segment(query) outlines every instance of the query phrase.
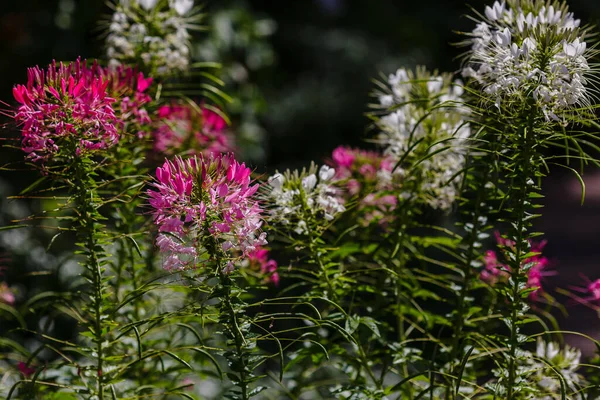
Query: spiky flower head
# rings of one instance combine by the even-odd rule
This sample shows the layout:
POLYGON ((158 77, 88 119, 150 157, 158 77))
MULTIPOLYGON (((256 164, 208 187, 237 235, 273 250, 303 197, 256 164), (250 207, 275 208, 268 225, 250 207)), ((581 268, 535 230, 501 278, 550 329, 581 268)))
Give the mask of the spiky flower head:
POLYGON ((389 177, 393 170, 394 164, 391 158, 378 152, 339 146, 332 153, 332 165, 336 171, 336 177, 343 182, 343 195, 349 200, 354 198, 358 199, 357 209, 359 216, 360 223, 365 226, 375 222, 385 226, 393 218, 393 210, 397 207, 398 199, 391 181, 389 177))
POLYGON ((259 247, 249 253, 247 258, 243 261, 242 266, 260 272, 260 274, 264 276, 264 280, 272 283, 276 286, 278 286, 280 281, 279 273, 277 272, 278 266, 276 260, 270 258, 269 250, 259 247))
POLYGON ((132 133, 139 139, 147 136, 151 130, 152 122, 149 112, 149 108, 153 108, 153 100, 149 93, 154 78, 146 76, 135 68, 122 66, 115 68, 105 68, 97 66, 94 72, 109 82, 107 89, 109 95, 116 100, 113 107, 120 122, 119 131, 126 133, 132 133))
MULTIPOLYGON (((580 367, 581 350, 566 345, 562 347, 559 343, 545 341, 538 337, 535 353, 522 350, 517 350, 517 375, 522 385, 520 389, 522 398, 545 400, 558 400, 563 398, 561 381, 564 385, 564 390, 568 399, 582 400, 587 398, 581 390, 585 382, 584 376, 577 372, 580 367)), ((497 396, 506 396, 506 389, 495 382, 490 382, 487 386, 495 391, 497 396)), ((501 383, 507 378, 507 370, 492 370, 501 383)))
POLYGON ((197 28, 200 17, 194 10, 193 0, 140 0, 126 1, 122 0, 114 6, 115 11, 110 22, 106 41, 107 55, 110 61, 110 66, 115 67, 121 65, 139 65, 142 69, 158 77, 162 77, 187 71, 190 64, 190 42, 191 36, 188 30, 197 28))
POLYGON ((591 105, 594 90, 590 85, 594 71, 587 62, 597 52, 586 44, 587 33, 564 2, 552 0, 503 0, 486 7, 484 14, 466 42, 471 48, 467 55, 463 76, 473 79, 483 92, 482 98, 484 102, 491 102, 497 107, 509 107, 531 101, 542 110, 547 121, 561 121, 577 110, 591 105))
POLYGON ((464 145, 470 134, 470 128, 467 120, 469 112, 463 104, 463 89, 460 81, 453 82, 450 75, 431 74, 423 68, 417 68, 416 72, 400 68, 395 74, 390 75, 377 94, 381 106, 385 110, 377 114, 376 125, 379 130, 379 142, 384 149, 384 155, 389 156, 395 165, 402 161, 387 178, 404 188, 406 196, 413 197, 410 191, 423 193, 427 204, 431 207, 444 210, 450 208, 457 195, 458 176, 464 165, 464 145))
POLYGON ((226 271, 231 271, 236 260, 246 257, 259 247, 266 244, 266 234, 261 232, 262 220, 262 209, 254 195, 260 186, 252 182, 249 168, 235 160, 233 154, 211 154, 185 159, 177 157, 172 161, 168 160, 156 170, 156 179, 152 189, 148 190, 149 202, 153 209, 153 218, 160 231, 156 241, 161 253, 165 256, 164 268, 168 270, 180 270, 196 267, 204 261, 209 260, 227 261, 226 271))
POLYGON ((234 150, 232 139, 226 129, 227 124, 223 117, 206 107, 199 105, 191 105, 187 103, 173 103, 159 107, 157 125, 153 133, 154 149, 156 153, 169 156, 185 152, 189 154, 204 154, 230 152, 234 150))
POLYGON ((277 173, 268 179, 268 184, 265 189, 264 200, 268 214, 267 220, 272 224, 287 226, 298 235, 307 235, 322 229, 340 213, 345 211, 339 188, 336 187, 335 170, 327 165, 323 165, 318 170, 316 165, 312 164, 310 168, 292 171, 288 170, 283 173, 277 173))
POLYGON ((347 189, 351 195, 355 195, 364 190, 368 191, 377 190, 387 190, 389 185, 386 185, 384 180, 377 178, 382 173, 391 173, 394 166, 391 157, 385 156, 379 152, 353 148, 345 146, 340 146, 332 151, 332 161, 331 165, 335 168, 336 174, 336 178, 347 180, 347 189))
POLYGON ((563 348, 557 343, 551 341, 547 342, 540 338, 538 338, 535 356, 529 360, 531 369, 534 373, 533 380, 536 384, 542 396, 541 400, 557 400, 562 398, 561 391, 561 379, 565 384, 567 393, 573 392, 573 399, 584 399, 583 393, 578 393, 585 380, 583 376, 576 371, 580 368, 581 351, 578 349, 565 344, 563 348))
POLYGON ((36 67, 28 69, 28 81, 26 85, 16 85, 13 89, 14 98, 19 104, 14 116, 15 120, 22 126, 22 148, 27 154, 28 159, 43 165, 55 157, 71 157, 108 148, 116 144, 119 139, 118 125, 119 121, 113 108, 114 99, 107 94, 109 79, 99 74, 96 66, 89 68, 84 61, 78 60, 68 64, 52 62, 46 70, 36 67))
MULTIPOLYGON (((493 250, 488 250, 484 256, 484 267, 480 274, 480 279, 492 286, 494 286, 499 283, 506 283, 510 277, 511 268, 508 264, 509 260, 514 257, 513 251, 515 246, 513 241, 502 237, 497 231, 496 238, 500 253, 493 250), (501 257, 497 256, 501 253, 501 257)), ((550 262, 547 257, 543 256, 542 252, 547 242, 545 240, 540 242, 530 241, 530 250, 531 256, 523 260, 521 266, 526 270, 527 278, 527 282, 526 287, 530 289, 529 299, 533 301, 538 301, 545 293, 543 280, 549 276, 555 275, 556 271, 549 270, 550 262)))
POLYGON ((600 305, 600 279, 591 280, 590 278, 585 275, 580 273, 580 275, 584 281, 582 286, 571 286, 570 289, 571 289, 570 296, 576 301, 593 309, 598 309, 600 305))

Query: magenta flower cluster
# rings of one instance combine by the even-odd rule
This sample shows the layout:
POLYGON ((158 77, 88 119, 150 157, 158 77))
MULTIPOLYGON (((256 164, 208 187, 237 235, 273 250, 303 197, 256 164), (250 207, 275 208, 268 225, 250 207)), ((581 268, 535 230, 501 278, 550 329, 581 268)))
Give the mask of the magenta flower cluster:
POLYGON ((264 248, 260 247, 248 253, 247 260, 250 268, 258 270, 265 276, 267 280, 274 284, 275 286, 279 286, 280 279, 279 275, 277 271, 278 265, 275 260, 270 258, 268 250, 264 248))
POLYGON ((152 124, 152 120, 147 109, 151 104, 154 99, 147 93, 153 82, 153 78, 144 76, 144 74, 131 67, 117 67, 116 69, 102 68, 98 66, 94 72, 110 82, 108 88, 108 93, 117 101, 113 106, 116 112, 120 122, 120 131, 135 132, 140 139, 146 136, 152 124))
POLYGON ((113 108, 114 98, 108 96, 107 91, 109 80, 96 73, 97 68, 88 68, 85 61, 78 60, 72 63, 65 64, 53 62, 45 71, 37 67, 28 69, 28 81, 26 85, 16 85, 13 89, 13 94, 19 105, 15 114, 15 120, 22 125, 22 148, 27 154, 28 159, 35 162, 45 163, 61 150, 63 142, 73 143, 77 156, 84 152, 108 148, 118 142, 119 134, 117 129, 118 119, 113 108))
MULTIPOLYGON (((522 265, 533 264, 527 273, 527 287, 533 290, 528 294, 531 300, 536 301, 540 299, 541 295, 545 292, 543 288, 543 282, 544 278, 555 274, 555 271, 548 270, 549 264, 549 260, 541 254, 546 244, 546 240, 539 242, 531 242, 530 253, 537 253, 522 261, 522 265)), ((499 261, 497 253, 492 250, 488 250, 484 256, 484 268, 481 272, 480 277, 483 281, 493 286, 500 282, 504 282, 509 278, 511 269, 508 265, 499 261)), ((501 251, 505 253, 514 247, 514 243, 510 240, 504 238, 496 231, 496 238, 501 251)), ((505 259, 509 258, 505 255, 505 259)))
POLYGON ((231 140, 225 129, 228 125, 223 118, 213 111, 203 107, 200 109, 187 104, 174 103, 162 106, 158 109, 158 124, 154 132, 154 149, 158 154, 173 155, 185 151, 195 155, 200 154, 223 153, 233 151, 231 140))
POLYGON ((364 226, 376 222, 384 226, 394 217, 392 212, 398 204, 398 196, 393 194, 392 173, 394 165, 392 160, 377 152, 351 148, 339 145, 332 153, 332 165, 335 169, 337 178, 346 182, 346 194, 350 197, 360 197, 358 209, 365 212, 361 221, 364 226))
POLYGON ((594 309, 599 310, 600 308, 600 279, 590 280, 586 275, 580 274, 583 279, 584 279, 585 285, 581 287, 580 286, 572 287, 570 288, 574 291, 570 293, 573 298, 578 302, 594 309))
POLYGON ((233 270, 235 260, 241 257, 246 257, 260 246, 267 244, 266 233, 261 231, 263 220, 261 215, 262 210, 255 197, 259 185, 252 182, 250 175, 251 171, 245 164, 237 162, 232 154, 211 154, 185 159, 178 157, 173 161, 165 161, 162 167, 157 168, 154 188, 148 191, 153 212, 154 220, 160 231, 156 242, 160 250, 165 256, 164 268, 168 270, 178 270, 197 267, 203 260, 219 258, 227 261, 226 271, 233 270))

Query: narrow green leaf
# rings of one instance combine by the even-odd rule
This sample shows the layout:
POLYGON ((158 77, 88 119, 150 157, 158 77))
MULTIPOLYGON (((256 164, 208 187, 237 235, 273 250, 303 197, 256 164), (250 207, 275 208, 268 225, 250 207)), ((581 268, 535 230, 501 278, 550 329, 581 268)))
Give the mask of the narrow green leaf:
POLYGON ((24 228, 29 227, 26 225, 12 225, 8 226, 0 227, 0 231, 16 229, 24 228))
POLYGON ((141 359, 142 357, 142 344, 140 335, 138 330, 136 326, 134 326, 133 329, 136 336, 137 341, 138 345, 138 359, 141 359))
POLYGON ((459 366, 455 391, 455 398, 458 397, 462 379, 466 365, 470 356, 474 349, 474 346, 471 346, 467 351, 464 356, 459 366))
POLYGON ((215 358, 209 353, 205 350, 200 348, 195 347, 191 349, 207 357, 212 363, 219 374, 220 378, 223 379, 223 372, 220 366, 215 358))
POLYGON ((30 192, 37 187, 48 178, 47 176, 43 176, 31 184, 20 192, 19 195, 24 195, 30 192))
POLYGON ((172 352, 168 350, 161 351, 168 355, 175 360, 179 362, 191 370, 193 370, 193 369, 190 364, 172 352))

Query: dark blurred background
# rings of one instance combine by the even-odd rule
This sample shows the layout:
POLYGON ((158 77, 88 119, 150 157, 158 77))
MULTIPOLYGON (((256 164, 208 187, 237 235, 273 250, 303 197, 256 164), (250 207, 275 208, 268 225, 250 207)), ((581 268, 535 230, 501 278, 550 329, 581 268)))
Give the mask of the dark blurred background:
MULTIPOLYGON (((404 66, 424 65, 430 69, 452 72, 460 68, 458 57, 463 50, 454 46, 462 37, 456 32, 471 30, 475 24, 467 17, 471 7, 480 11, 493 1, 473 0, 468 5, 462 0, 299 0, 292 1, 258 0, 250 1, 215 0, 205 2, 207 13, 234 7, 242 8, 258 19, 272 20, 276 29, 268 38, 274 57, 260 68, 251 71, 249 79, 259 89, 265 105, 258 121, 264 132, 266 150, 257 168, 271 171, 276 168, 305 165, 312 160, 320 161, 340 144, 360 145, 366 136, 369 122, 365 116, 373 79, 404 66)), ((98 22, 111 14, 104 0, 0 0, 0 100, 12 103, 11 87, 16 83, 25 82, 27 66, 48 64, 52 59, 63 60, 103 57, 101 33, 98 22)), ((585 173, 588 195, 584 207, 579 206, 580 189, 574 176, 559 170, 545 181, 544 190, 547 197, 544 217, 538 220, 537 228, 546 233, 546 253, 560 274, 547 279, 551 287, 559 282, 562 287, 581 284, 580 272, 594 280, 600 277, 600 176, 591 166, 585 173)), ((572 315, 568 320, 561 317, 563 329, 580 331, 599 338, 598 317, 594 311, 575 306, 565 300, 565 305, 572 315)), ((14 234, 0 239, 0 253, 10 253, 16 267, 26 262, 40 263, 61 262, 57 260, 38 260, 28 248, 18 251, 21 238, 14 234)), ((35 178, 35 174, 16 172, 0 172, 0 195, 15 194, 35 178)), ((569 0, 570 8, 583 22, 598 25, 600 21, 600 0, 569 0)), ((0 201, 5 216, 0 222, 5 225, 13 217, 28 213, 13 202, 0 201)), ((0 147, 0 164, 23 156, 13 150, 0 147)), ((9 281, 19 273, 14 271, 6 275, 9 281)), ((582 343, 590 351, 594 345, 582 343)))

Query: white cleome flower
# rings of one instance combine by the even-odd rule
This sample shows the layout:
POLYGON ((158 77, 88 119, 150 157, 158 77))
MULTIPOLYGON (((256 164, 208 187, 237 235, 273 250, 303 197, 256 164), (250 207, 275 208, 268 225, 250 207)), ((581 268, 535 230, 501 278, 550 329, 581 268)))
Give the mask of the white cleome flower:
POLYGON ((463 106, 463 90, 461 81, 452 82, 449 76, 432 75, 422 68, 418 68, 416 73, 402 68, 389 76, 385 91, 378 94, 380 105, 387 110, 376 122, 380 132, 379 141, 384 148, 384 154, 390 157, 394 165, 399 161, 404 160, 392 173, 381 171, 377 175, 388 184, 399 185, 401 191, 400 196, 405 199, 413 197, 412 191, 425 192, 428 205, 434 208, 445 210, 451 207, 457 195, 458 176, 465 162, 465 143, 471 133, 467 118, 469 114, 468 109, 463 106), (409 172, 413 163, 429 154, 434 154, 419 164, 418 170, 409 172), (435 152, 448 147, 439 153, 435 152))
MULTIPOLYGON (((563 379, 566 385, 567 393, 570 391, 574 393, 578 392, 584 382, 583 376, 577 373, 580 363, 581 354, 580 350, 566 345, 562 349, 558 343, 550 342, 545 342, 539 337, 535 356, 538 359, 532 359, 530 363, 535 371, 535 380, 540 390, 544 396, 542 399, 552 400, 561 398, 561 387, 560 380, 563 379), (555 369, 550 369, 549 364, 555 369)), ((569 398, 578 399, 583 399, 584 395, 580 393, 576 394, 569 398)))
POLYGON ((137 2, 140 6, 141 7, 147 11, 154 9, 158 1, 159 0, 137 0, 137 2))
POLYGON ((463 72, 463 76, 475 80, 489 99, 499 108, 505 103, 510 104, 512 100, 531 97, 542 111, 548 121, 559 120, 569 112, 581 107, 587 107, 592 103, 588 77, 592 72, 587 60, 595 53, 585 43, 585 34, 580 27, 580 20, 574 18, 565 4, 548 2, 544 0, 510 0, 501 2, 497 1, 491 6, 486 7, 484 20, 477 24, 467 41, 471 48, 463 72))
POLYGON ((272 223, 282 225, 288 225, 292 231, 299 235, 308 235, 312 230, 322 228, 327 221, 332 221, 339 214, 346 210, 340 197, 338 189, 334 185, 335 170, 328 166, 322 166, 318 171, 314 165, 307 171, 287 171, 283 174, 277 173, 268 179, 268 189, 264 196, 264 203, 268 213, 267 219, 272 223))
POLYGON ((170 0, 170 7, 176 11, 180 16, 182 16, 186 14, 192 9, 194 5, 194 1, 192 0, 170 0))
MULTIPOLYGON (((519 351, 518 360, 517 375, 522 382, 527 382, 527 398, 538 400, 558 400, 562 398, 561 387, 561 380, 563 381, 568 399, 579 400, 586 398, 585 393, 581 391, 582 387, 586 386, 584 377, 577 372, 580 365, 581 351, 566 345, 562 349, 558 343, 544 341, 539 337, 535 355, 527 351, 519 351)), ((506 379, 508 371, 493 370, 494 374, 501 380, 506 379)))
POLYGON ((188 15, 193 7, 193 0, 171 0, 166 8, 155 0, 136 0, 140 7, 130 7, 131 1, 121 0, 116 6, 116 10, 109 25, 106 46, 110 66, 114 66, 143 63, 142 68, 155 76, 186 72, 190 64, 190 42, 191 36, 188 31, 188 27, 193 26, 199 16, 188 15))

